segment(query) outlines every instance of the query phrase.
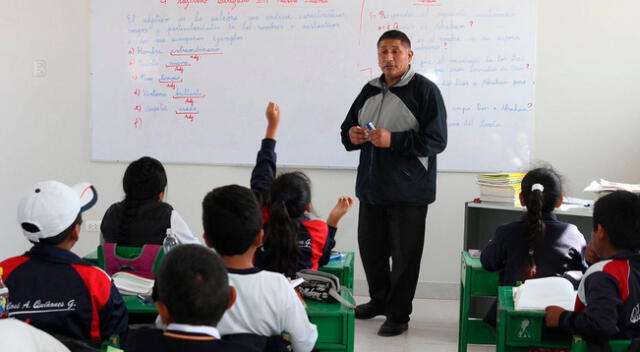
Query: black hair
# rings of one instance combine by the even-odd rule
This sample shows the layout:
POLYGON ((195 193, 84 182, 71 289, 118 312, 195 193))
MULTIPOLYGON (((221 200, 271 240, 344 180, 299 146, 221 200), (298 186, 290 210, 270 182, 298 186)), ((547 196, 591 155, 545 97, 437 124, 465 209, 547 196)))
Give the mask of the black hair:
POLYGON ((610 241, 615 248, 620 249, 634 250, 640 248, 640 197, 633 193, 626 191, 616 191, 598 199, 594 205, 593 218, 593 228, 595 232, 600 224, 608 236, 610 241))
POLYGON ((156 280, 157 286, 158 300, 165 304, 173 322, 181 324, 216 326, 222 317, 228 305, 230 293, 226 268, 220 257, 213 251, 203 246, 194 244, 178 245, 165 255, 161 262, 156 280))
POLYGON ((142 203, 156 200, 159 194, 163 192, 167 184, 167 178, 165 170, 161 162, 151 157, 145 156, 133 162, 127 167, 123 177, 123 189, 125 194, 125 198, 123 202, 124 210, 120 221, 119 230, 119 239, 125 239, 129 234, 129 227, 136 217, 138 209, 142 203))
POLYGON ((380 36, 380 37, 377 42, 377 46, 379 47, 381 42, 384 40, 389 39, 397 39, 399 40, 409 48, 411 48, 411 42, 408 36, 404 33, 398 30, 390 30, 385 32, 380 36))
POLYGON ((303 172, 291 172, 282 174, 275 179, 271 187, 269 197, 270 201, 269 212, 269 221, 266 227, 264 246, 265 252, 264 269, 282 273, 289 277, 295 277, 300 250, 298 246, 298 237, 299 223, 295 220, 304 214, 311 202, 311 181, 303 172))
POLYGON ((560 177, 551 167, 541 167, 529 171, 524 177, 521 184, 522 189, 521 193, 525 203, 527 211, 527 221, 528 225, 524 235, 527 242, 527 260, 526 271, 527 277, 535 277, 537 270, 534 256, 536 247, 543 243, 545 234, 545 224, 543 218, 543 214, 552 212, 556 206, 562 195, 562 182, 560 177), (544 190, 536 189, 532 189, 535 184, 540 184, 544 190))
MULTIPOLYGON (((37 242, 31 241, 30 242, 37 245, 48 245, 55 246, 65 241, 72 232, 75 226, 82 224, 82 217, 80 212, 72 224, 60 233, 55 236, 47 238, 41 239, 37 242)), ((37 226, 31 223, 25 223, 20 224, 24 231, 35 233, 33 232, 39 232, 40 230, 37 226)))
POLYGON ((216 251, 222 255, 226 256, 242 254, 248 250, 255 240, 262 227, 262 215, 257 201, 252 191, 245 187, 237 185, 229 185, 213 189, 205 196, 202 203, 204 235, 216 251))

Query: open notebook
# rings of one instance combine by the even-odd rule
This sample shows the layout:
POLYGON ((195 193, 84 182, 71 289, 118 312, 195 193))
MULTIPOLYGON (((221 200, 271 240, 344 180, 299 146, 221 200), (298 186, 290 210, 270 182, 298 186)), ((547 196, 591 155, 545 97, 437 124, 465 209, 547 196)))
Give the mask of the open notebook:
POLYGON ((154 280, 149 279, 130 273, 121 271, 114 274, 112 277, 114 284, 119 291, 123 295, 138 295, 151 296, 154 283, 154 280))
POLYGON ((559 306, 567 310, 573 311, 576 297, 576 292, 571 282, 564 278, 560 277, 549 277, 545 278, 533 279, 526 280, 524 284, 518 287, 514 288, 513 292, 514 298, 514 306, 515 310, 526 311, 543 311, 547 306, 554 305, 559 306))

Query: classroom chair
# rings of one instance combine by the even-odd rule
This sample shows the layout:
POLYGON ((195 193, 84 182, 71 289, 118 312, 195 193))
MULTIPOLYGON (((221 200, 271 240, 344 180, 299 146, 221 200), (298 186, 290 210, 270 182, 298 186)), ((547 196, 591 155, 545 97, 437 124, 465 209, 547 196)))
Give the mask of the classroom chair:
POLYGON ((499 272, 489 272, 483 269, 481 264, 479 258, 474 258, 466 251, 461 252, 461 270, 460 293, 458 352, 467 352, 467 344, 496 344, 496 336, 492 328, 483 321, 482 318, 474 317, 469 317, 471 302, 474 297, 496 297, 499 283, 499 272))
POLYGON ((165 254, 161 245, 147 245, 139 247, 118 246, 112 243, 107 243, 98 246, 97 252, 98 258, 98 266, 106 271, 110 276, 116 272, 121 271, 129 271, 151 279, 155 277, 161 261, 165 254), (154 258, 146 258, 146 262, 141 263, 143 267, 126 265, 140 259, 140 256, 145 250, 153 252, 154 258), (109 256, 105 251, 111 251, 113 257, 118 259, 118 263, 107 263, 109 256))
MULTIPOLYGON (((640 350, 640 341, 624 340, 612 340, 607 344, 609 344, 610 352, 632 352, 640 350)), ((574 336, 572 342, 571 351, 578 352, 597 352, 590 348, 588 343, 578 336, 574 336)))

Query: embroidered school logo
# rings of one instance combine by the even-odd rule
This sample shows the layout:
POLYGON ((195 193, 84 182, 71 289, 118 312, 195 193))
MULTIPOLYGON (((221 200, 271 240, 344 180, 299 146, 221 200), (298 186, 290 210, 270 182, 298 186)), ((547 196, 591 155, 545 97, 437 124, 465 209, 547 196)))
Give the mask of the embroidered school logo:
POLYGON ((523 339, 528 339, 532 337, 529 327, 531 322, 527 319, 521 321, 520 328, 518 332, 517 337, 523 339))
POLYGON ((636 304, 631 313, 630 320, 630 322, 634 324, 640 321, 640 304, 636 304))

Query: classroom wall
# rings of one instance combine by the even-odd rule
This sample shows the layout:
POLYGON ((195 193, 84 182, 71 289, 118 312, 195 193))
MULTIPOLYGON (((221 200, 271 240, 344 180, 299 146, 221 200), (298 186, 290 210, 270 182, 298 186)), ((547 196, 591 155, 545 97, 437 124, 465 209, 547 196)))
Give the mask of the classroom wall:
MULTIPOLYGON (((16 221, 16 206, 25 188, 42 179, 56 179, 70 184, 79 181, 92 181, 101 195, 98 204, 84 216, 85 220, 98 220, 110 204, 122 198, 120 182, 126 164, 119 163, 96 163, 90 161, 90 110, 89 73, 90 8, 87 0, 59 1, 13 1, 4 3, 0 19, 0 71, 1 75, 0 100, 4 111, 0 131, 0 195, 0 259, 23 252, 30 246, 21 234, 16 221), (46 59, 48 72, 47 77, 37 78, 32 75, 33 60, 46 59)), ((539 1, 538 44, 534 159, 551 162, 565 176, 567 195, 590 198, 582 189, 593 179, 602 178, 624 182, 639 183, 640 149, 637 136, 640 129, 640 106, 637 83, 640 79, 640 33, 636 25, 636 14, 640 12, 640 2, 632 0, 616 1, 615 6, 610 3, 592 0, 564 0, 560 1, 539 1)), ((429 208, 426 244, 417 296, 449 298, 457 297, 459 252, 462 247, 464 211, 464 202, 478 196, 473 174, 455 173, 439 173, 438 201, 429 208)), ((200 203, 204 194, 213 187, 231 183, 248 184, 250 169, 242 167, 167 165, 169 184, 167 200, 181 213, 196 234, 202 233, 200 203)), ((305 170, 313 181, 315 206, 319 214, 326 215, 339 195, 354 195, 355 172, 348 170, 305 170)), ((357 251, 357 205, 340 225, 337 249, 357 251)), ((96 247, 98 234, 83 230, 80 241, 73 250, 83 255, 96 247)), ((364 276, 358 257, 356 265, 356 284, 360 293, 364 292, 364 276)), ((286 110, 282 112, 284 124, 287 118, 286 110)))

